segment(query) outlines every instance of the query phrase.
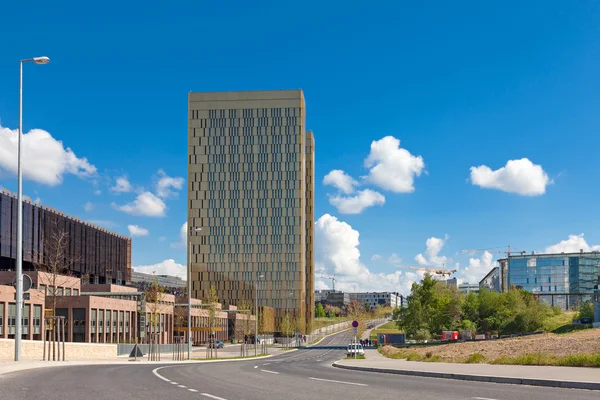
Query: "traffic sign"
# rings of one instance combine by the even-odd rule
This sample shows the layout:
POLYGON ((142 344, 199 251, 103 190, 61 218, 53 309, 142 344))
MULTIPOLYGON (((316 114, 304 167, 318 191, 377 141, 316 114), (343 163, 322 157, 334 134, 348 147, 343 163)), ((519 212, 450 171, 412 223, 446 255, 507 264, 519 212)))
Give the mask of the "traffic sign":
POLYGON ((358 328, 353 328, 353 334, 356 335, 358 334, 358 328))
MULTIPOLYGON (((28 291, 32 288, 33 284, 32 280, 30 276, 26 274, 23 274, 22 277, 23 277, 23 281, 22 286, 23 292, 27 292, 28 291)), ((17 281, 17 275, 13 280, 13 285, 16 289, 17 281)))
POLYGON ((352 327, 355 328, 357 328, 359 326, 359 322, 355 320, 352 322, 352 327))

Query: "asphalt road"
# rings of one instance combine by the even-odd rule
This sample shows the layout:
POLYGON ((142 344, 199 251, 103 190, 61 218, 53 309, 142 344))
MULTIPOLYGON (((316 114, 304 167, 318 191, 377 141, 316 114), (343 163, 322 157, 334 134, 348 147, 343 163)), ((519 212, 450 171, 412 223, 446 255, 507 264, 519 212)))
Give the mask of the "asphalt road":
MULTIPOLYGON (((265 359, 190 365, 109 365, 42 369, 18 372, 0 376, 0 400, 72 400, 89 399, 108 400, 129 399, 133 400, 170 399, 262 400, 269 399, 299 400, 303 399, 318 400, 413 399, 417 400, 440 399, 449 400, 460 399, 483 400, 535 400, 598 399, 598 392, 573 389, 559 389, 403 376, 342 370, 330 366, 332 362, 344 357, 344 350, 317 348, 300 350, 265 359)), ((326 338, 319 344, 324 346, 347 345, 350 339, 347 332, 326 338)))

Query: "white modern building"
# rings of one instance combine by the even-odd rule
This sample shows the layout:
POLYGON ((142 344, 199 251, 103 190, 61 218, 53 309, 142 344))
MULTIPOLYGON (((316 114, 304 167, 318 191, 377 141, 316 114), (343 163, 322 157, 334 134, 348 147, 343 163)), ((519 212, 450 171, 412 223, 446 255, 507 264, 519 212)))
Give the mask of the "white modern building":
POLYGON ((478 283, 463 283, 458 285, 458 290, 467 293, 467 294, 472 292, 477 293, 479 292, 480 287, 478 283))
POLYGON ((403 306, 403 297, 397 292, 363 292, 361 293, 351 293, 350 296, 351 299, 355 298, 362 302, 369 304, 370 308, 374 308, 378 305, 383 306, 389 306, 393 308, 399 307, 403 306))

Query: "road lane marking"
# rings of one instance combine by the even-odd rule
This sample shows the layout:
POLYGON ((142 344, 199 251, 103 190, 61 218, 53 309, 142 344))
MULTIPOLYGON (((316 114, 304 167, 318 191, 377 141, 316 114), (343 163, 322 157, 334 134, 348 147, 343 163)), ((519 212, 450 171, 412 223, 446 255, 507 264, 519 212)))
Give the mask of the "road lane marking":
POLYGON ((178 385, 178 387, 183 388, 188 388, 184 385, 178 385))
POLYGON ((261 372, 269 373, 274 374, 279 374, 279 372, 272 371, 261 369, 261 372))
POLYGON ((472 399, 477 400, 497 400, 495 399, 481 397, 472 397, 472 399))
POLYGON ((188 391, 193 392, 198 392, 198 390, 194 389, 188 389, 188 391))
POLYGON ((368 386, 367 384, 363 384, 354 382, 349 382, 333 380, 310 377, 308 379, 319 381, 335 383, 352 385, 359 386, 368 386))
POLYGON ((203 396, 211 398, 217 400, 228 400, 221 397, 216 396, 206 393, 199 393, 203 396))
POLYGON ((317 358, 316 362, 322 362, 322 360, 318 359, 317 358))
POLYGON ((254 366, 254 369, 258 368, 258 366, 254 366))
POLYGON ((178 385, 178 383, 176 382, 171 381, 170 383, 174 385, 178 385))
POLYGON ((170 380, 164 377, 157 373, 157 371, 165 367, 159 367, 152 370, 152 372, 153 374, 158 377, 164 381, 168 382, 172 382, 170 380))
POLYGON ((264 366, 272 364, 270 363, 265 363, 261 365, 263 365, 264 366))

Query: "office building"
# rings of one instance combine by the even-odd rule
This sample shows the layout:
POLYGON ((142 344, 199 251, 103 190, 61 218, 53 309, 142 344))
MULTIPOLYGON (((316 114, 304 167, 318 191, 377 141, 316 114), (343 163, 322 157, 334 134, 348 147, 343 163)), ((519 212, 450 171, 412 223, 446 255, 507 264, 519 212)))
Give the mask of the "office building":
POLYGON ((351 293, 350 295, 351 299, 356 299, 361 302, 366 304, 372 309, 378 306, 386 306, 394 308, 399 307, 403 307, 403 296, 396 292, 363 292, 361 293, 351 293))
POLYGON ((131 284, 153 284, 155 283, 160 286, 172 288, 186 288, 186 281, 180 278, 175 276, 165 275, 155 275, 132 271, 131 276, 131 284))
POLYGON ((458 289, 458 281, 456 277, 448 279, 444 282, 446 282, 447 287, 452 288, 458 289))
POLYGON ((512 256, 508 259, 499 259, 501 280, 505 280, 501 287, 503 291, 512 287, 521 288, 534 294, 549 304, 559 306, 564 309, 577 309, 580 304, 594 299, 597 294, 595 288, 598 284, 600 275, 600 252, 585 252, 581 251, 574 253, 546 254, 526 254, 512 256))
MULTIPOLYGON (((72 275, 84 277, 91 283, 123 283, 130 280, 131 268, 131 239, 45 206, 23 201, 23 271, 45 270, 47 260, 59 251, 64 252, 64 264, 72 275), (66 235, 67 246, 60 246, 62 250, 57 250, 57 235, 66 235)), ((9 191, 3 190, 0 194, 0 270, 16 270, 17 208, 18 204, 16 196, 9 191)))
POLYGON ((478 293, 480 288, 479 284, 465 283, 463 283, 458 285, 458 290, 467 294, 472 292, 474 293, 478 293))
POLYGON ((306 130, 306 116, 304 96, 301 90, 211 93, 188 93, 188 238, 191 242, 192 297, 202 299, 208 296, 211 286, 215 287, 219 300, 225 305, 238 305, 243 301, 254 301, 257 288, 259 306, 274 307, 277 327, 287 308, 309 328, 314 316, 314 260, 313 243, 314 141, 312 132, 306 130))
POLYGON ((320 302, 324 306, 329 305, 340 308, 341 310, 345 310, 345 308, 350 302, 350 294, 339 291, 327 290, 321 291, 315 291, 315 305, 320 302))
POLYGON ((479 283, 479 289, 485 289, 491 291, 501 292, 501 286, 500 267, 494 267, 479 283))

